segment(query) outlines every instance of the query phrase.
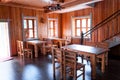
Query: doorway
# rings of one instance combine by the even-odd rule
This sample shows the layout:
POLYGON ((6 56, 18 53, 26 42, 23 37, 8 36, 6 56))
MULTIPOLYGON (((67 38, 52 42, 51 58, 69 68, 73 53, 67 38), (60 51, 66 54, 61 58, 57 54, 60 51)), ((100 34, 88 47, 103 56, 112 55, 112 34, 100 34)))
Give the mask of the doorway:
POLYGON ((10 48, 9 35, 9 30, 8 21, 0 21, 0 58, 5 58, 10 57, 10 48))

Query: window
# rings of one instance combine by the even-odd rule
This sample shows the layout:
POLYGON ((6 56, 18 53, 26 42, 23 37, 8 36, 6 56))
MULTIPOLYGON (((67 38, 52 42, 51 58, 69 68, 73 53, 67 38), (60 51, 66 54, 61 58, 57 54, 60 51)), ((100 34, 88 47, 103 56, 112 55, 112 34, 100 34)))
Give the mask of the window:
MULTIPOLYGON (((72 20, 73 25, 72 26, 72 36, 75 37, 80 37, 81 36, 81 32, 85 33, 86 32, 89 30, 90 30, 90 25, 91 27, 90 21, 91 21, 89 16, 84 16, 86 17, 74 17, 72 20)), ((87 36, 90 37, 90 35, 87 36)))
POLYGON ((23 24, 24 22, 24 28, 23 26, 24 32, 24 39, 26 40, 30 39, 34 39, 38 38, 37 27, 36 23, 37 25, 37 19, 33 17, 24 17, 23 24))
POLYGON ((58 32, 57 29, 57 19, 48 19, 48 37, 58 37, 57 32, 58 32))

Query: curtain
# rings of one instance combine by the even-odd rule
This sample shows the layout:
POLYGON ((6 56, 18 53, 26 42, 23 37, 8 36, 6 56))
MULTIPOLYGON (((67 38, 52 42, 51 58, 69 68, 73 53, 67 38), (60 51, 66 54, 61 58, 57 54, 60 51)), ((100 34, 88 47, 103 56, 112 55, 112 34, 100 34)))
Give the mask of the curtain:
POLYGON ((10 50, 9 37, 8 24, 8 22, 0 22, 0 58, 9 57, 10 57, 10 50))

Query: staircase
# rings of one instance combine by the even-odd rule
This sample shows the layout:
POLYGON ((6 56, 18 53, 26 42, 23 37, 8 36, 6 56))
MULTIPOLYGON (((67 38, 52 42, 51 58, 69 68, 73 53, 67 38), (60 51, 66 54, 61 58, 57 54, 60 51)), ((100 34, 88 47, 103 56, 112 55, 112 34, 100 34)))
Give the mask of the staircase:
POLYGON ((81 36, 83 37, 81 41, 85 41, 83 42, 87 41, 100 42, 108 42, 109 44, 109 48, 111 48, 120 44, 120 10, 117 11, 111 15, 101 22, 92 28, 81 36), (86 38, 90 33, 91 37, 90 39, 86 39, 86 38))
POLYGON ((120 36, 114 36, 114 37, 110 39, 105 41, 105 42, 109 43, 109 48, 111 48, 120 44, 120 36))

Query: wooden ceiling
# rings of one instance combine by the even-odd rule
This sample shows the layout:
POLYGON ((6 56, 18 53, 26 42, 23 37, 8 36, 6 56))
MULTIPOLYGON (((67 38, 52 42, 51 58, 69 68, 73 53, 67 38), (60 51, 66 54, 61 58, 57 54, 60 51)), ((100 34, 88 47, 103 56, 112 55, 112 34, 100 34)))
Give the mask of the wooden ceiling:
POLYGON ((54 3, 59 3, 63 8, 64 6, 64 9, 56 11, 53 12, 59 13, 63 13, 73 11, 82 9, 87 8, 91 8, 92 7, 94 3, 99 2, 104 0, 0 0, 0 5, 12 6, 17 7, 28 8, 33 9, 44 10, 44 7, 47 6, 48 6, 54 3))

